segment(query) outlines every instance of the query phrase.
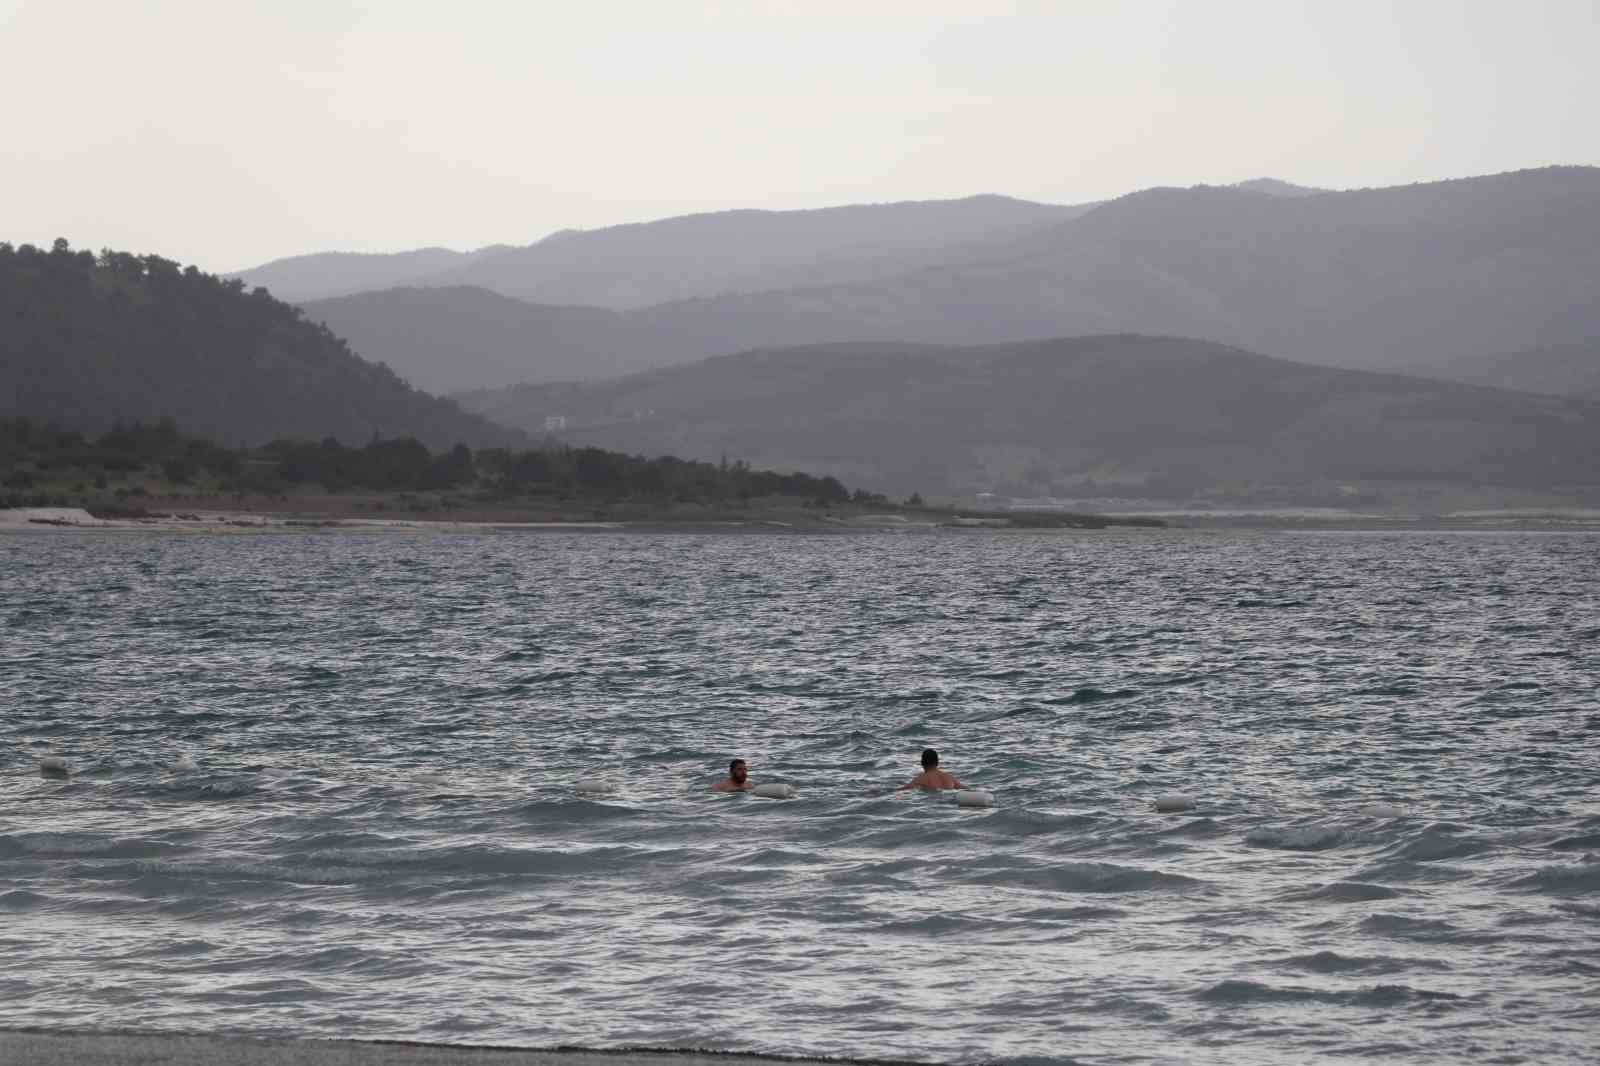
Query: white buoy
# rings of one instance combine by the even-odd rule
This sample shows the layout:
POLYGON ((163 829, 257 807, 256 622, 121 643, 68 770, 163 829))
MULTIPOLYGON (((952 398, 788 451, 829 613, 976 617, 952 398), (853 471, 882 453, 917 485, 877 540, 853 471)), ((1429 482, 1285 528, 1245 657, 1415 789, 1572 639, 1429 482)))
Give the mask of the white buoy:
POLYGON ((756 785, 752 793, 757 797, 776 799, 789 799, 794 798, 796 791, 793 785, 782 783, 767 783, 756 785))
POLYGON ((1363 807, 1361 813, 1370 817, 1384 819, 1393 819, 1402 817, 1403 813, 1400 808, 1392 804, 1380 802, 1363 807))
POLYGON ((184 753, 176 760, 173 766, 173 770, 184 771, 193 771, 198 769, 198 765, 191 755, 184 753))
POLYGON ((68 765, 64 757, 54 756, 45 756, 40 759, 39 766, 39 772, 49 774, 68 774, 68 765))
POLYGON ((1196 801, 1191 797, 1183 794, 1171 793, 1158 796, 1154 802, 1154 807, 1157 812, 1170 813, 1190 810, 1196 806, 1196 801))
POLYGON ((995 798, 992 792, 979 789, 964 789, 955 792, 955 801, 958 806, 980 808, 987 808, 995 806, 995 798))
POLYGON ((605 781, 593 779, 586 779, 578 782, 576 788, 579 795, 593 796, 610 794, 613 790, 612 786, 605 781))

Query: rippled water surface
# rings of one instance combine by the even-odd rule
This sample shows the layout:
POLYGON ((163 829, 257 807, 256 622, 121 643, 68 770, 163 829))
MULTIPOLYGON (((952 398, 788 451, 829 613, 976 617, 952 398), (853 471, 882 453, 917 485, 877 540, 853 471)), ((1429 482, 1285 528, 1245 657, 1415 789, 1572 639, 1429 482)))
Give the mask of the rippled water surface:
POLYGON ((208 1031, 522 1045, 679 1046, 952 1061, 1273 1063, 1317 1059, 1580 1063, 1600 1049, 1600 537, 1575 535, 1142 533, 823 536, 297 534, 277 536, 35 534, 0 537, 0 1026, 208 1031), (995 809, 962 809, 941 796, 894 792, 930 744, 965 783, 995 791, 995 809), (794 783, 793 801, 709 793, 731 755, 748 758, 754 780, 794 783), (1156 814, 1157 796, 1188 795, 1192 810, 1156 814), (41 776, 40 757, 69 759, 71 777, 41 776), (580 797, 584 779, 611 783, 611 795, 580 797))

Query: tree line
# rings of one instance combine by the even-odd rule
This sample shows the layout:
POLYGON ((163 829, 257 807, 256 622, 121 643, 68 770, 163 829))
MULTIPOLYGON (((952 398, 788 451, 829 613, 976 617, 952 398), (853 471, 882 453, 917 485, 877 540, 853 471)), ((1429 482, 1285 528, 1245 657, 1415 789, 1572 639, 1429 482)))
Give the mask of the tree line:
POLYGON ((886 502, 881 495, 849 490, 834 477, 753 469, 743 461, 713 463, 669 457, 649 458, 587 447, 552 444, 524 449, 492 447, 475 450, 463 443, 435 452, 412 436, 374 440, 351 447, 330 436, 317 441, 280 438, 258 448, 231 449, 206 439, 183 434, 172 419, 117 425, 97 436, 26 418, 0 418, 0 506, 38 506, 67 503, 65 496, 140 481, 141 495, 153 481, 171 492, 206 489, 227 493, 278 493, 315 485, 327 491, 473 491, 482 499, 554 496, 646 501, 720 503, 774 497, 794 498, 821 504, 886 502))

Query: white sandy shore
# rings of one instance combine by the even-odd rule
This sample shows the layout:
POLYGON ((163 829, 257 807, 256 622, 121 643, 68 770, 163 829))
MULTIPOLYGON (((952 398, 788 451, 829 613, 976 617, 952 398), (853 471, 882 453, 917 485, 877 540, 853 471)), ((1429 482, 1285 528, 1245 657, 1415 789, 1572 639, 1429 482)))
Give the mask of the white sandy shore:
POLYGON ((521 1049, 447 1045, 118 1033, 92 1034, 0 1030, 0 1064, 7 1066, 235 1066, 513 1066, 744 1066, 748 1064, 786 1064, 852 1061, 759 1056, 733 1053, 654 1050, 521 1049))

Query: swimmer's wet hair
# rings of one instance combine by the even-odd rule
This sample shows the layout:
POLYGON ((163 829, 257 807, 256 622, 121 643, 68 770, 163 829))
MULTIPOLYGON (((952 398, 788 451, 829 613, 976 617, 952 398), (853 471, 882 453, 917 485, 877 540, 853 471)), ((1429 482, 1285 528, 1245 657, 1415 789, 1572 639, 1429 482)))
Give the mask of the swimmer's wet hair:
POLYGON ((931 748, 927 748, 922 752, 921 759, 921 763, 925 770, 930 770, 937 766, 939 762, 939 756, 937 751, 931 748))

